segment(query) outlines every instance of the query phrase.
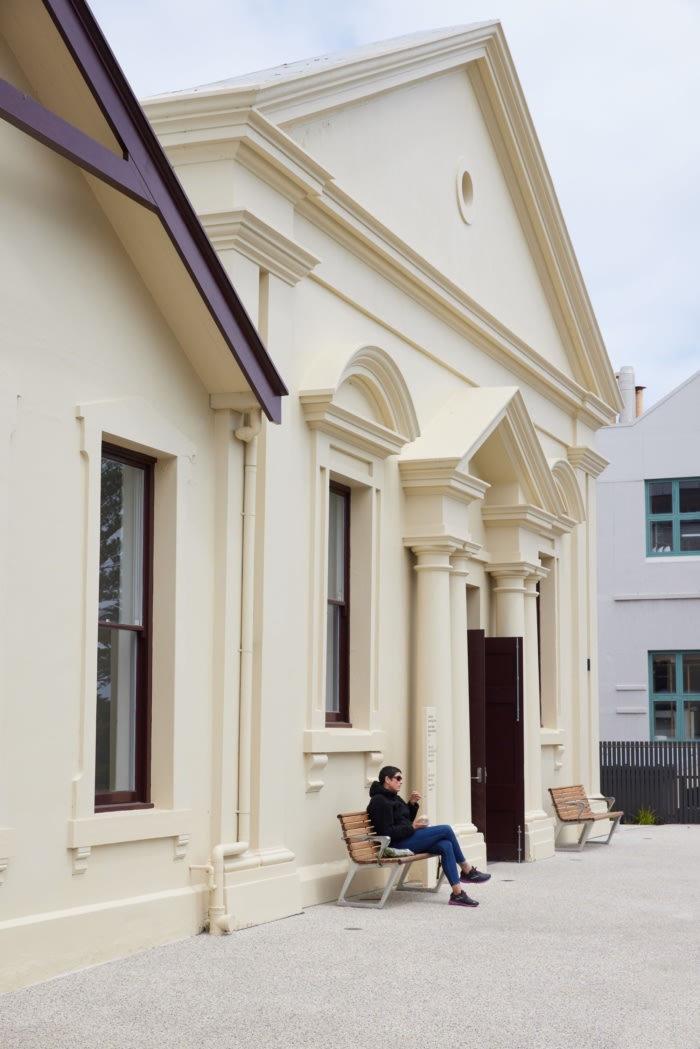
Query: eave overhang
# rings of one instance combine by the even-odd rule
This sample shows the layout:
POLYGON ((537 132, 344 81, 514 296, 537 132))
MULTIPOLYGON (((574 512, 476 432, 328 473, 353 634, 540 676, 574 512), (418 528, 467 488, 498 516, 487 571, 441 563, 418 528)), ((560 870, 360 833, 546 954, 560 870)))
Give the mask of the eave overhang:
MULTIPOLYGON (((0 116, 103 183, 157 215, 171 245, 187 273, 221 338, 270 421, 281 421, 281 397, 288 393, 166 156, 86 3, 82 0, 41 0, 42 3, 107 125, 96 134, 84 132, 76 120, 66 119, 5 81, 0 81, 0 116)), ((66 102, 66 109, 77 111, 75 90, 66 102)), ((24 0, 20 17, 27 17, 30 4, 24 0)), ((31 42, 21 38, 19 46, 31 52, 31 42)), ((40 14, 39 0, 32 0, 36 11, 28 14, 40 14)), ((13 13, 7 8, 2 15, 12 21, 13 13)), ((84 118, 94 125, 94 111, 84 118)), ((116 207, 114 214, 126 214, 116 207)))

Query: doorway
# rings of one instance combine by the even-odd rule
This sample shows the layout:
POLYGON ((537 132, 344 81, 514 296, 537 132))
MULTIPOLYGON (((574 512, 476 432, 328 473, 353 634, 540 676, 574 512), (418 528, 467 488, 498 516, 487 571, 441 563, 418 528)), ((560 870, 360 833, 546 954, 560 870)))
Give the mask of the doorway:
POLYGON ((522 665, 522 639, 518 637, 486 637, 483 630, 468 630, 468 665, 470 724, 470 747, 472 782, 472 820, 484 837, 488 860, 519 862, 523 859, 524 839, 524 755, 522 665))

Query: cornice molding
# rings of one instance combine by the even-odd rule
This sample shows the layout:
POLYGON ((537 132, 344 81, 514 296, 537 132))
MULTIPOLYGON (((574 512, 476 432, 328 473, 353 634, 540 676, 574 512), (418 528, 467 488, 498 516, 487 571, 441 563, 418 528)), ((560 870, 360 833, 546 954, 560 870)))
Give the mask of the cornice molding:
POLYGON ((515 504, 511 505, 483 506, 481 510, 482 519, 490 528, 516 526, 539 535, 551 535, 559 519, 557 516, 538 507, 528 504, 515 504))
POLYGON ((317 196, 332 179, 331 173, 319 163, 278 126, 246 103, 236 92, 171 95, 146 101, 143 107, 173 165, 234 158, 293 200, 306 195, 317 196))
POLYGON ((430 459, 404 460, 399 461, 399 469, 404 492, 409 496, 436 495, 448 495, 468 504, 477 499, 482 500, 491 485, 460 470, 461 458, 456 457, 442 460, 430 459))
POLYGON ((339 438, 349 442, 355 448, 382 459, 400 452, 408 438, 389 429, 373 421, 357 415, 333 403, 334 390, 309 392, 300 394, 300 400, 305 419, 310 429, 319 431, 332 438, 339 438))
POLYGON ((582 470, 589 475, 595 478, 598 477, 609 464, 609 461, 589 447, 581 446, 568 448, 567 457, 568 460, 574 468, 582 470))
MULTIPOLYGON (((300 199, 297 205, 298 214, 353 254, 382 277, 507 369, 517 378, 529 385, 569 414, 574 412, 583 423, 595 429, 609 422, 611 407, 556 368, 414 250, 336 186, 328 185, 322 197, 300 199)), ((311 277, 333 291, 337 291, 320 267, 311 277)))
POLYGON ((292 287, 307 277, 320 262, 318 258, 244 208, 234 208, 229 211, 205 213, 200 216, 202 223, 217 251, 235 250, 265 270, 271 272, 292 287))
POLYGON ((581 384, 591 386, 598 380, 601 386, 601 399, 619 411, 620 397, 616 381, 543 154, 523 96, 517 85, 517 76, 506 46, 498 47, 494 44, 488 51, 485 61, 473 63, 469 68, 471 82, 487 122, 527 240, 538 268, 562 341, 579 367, 581 384))

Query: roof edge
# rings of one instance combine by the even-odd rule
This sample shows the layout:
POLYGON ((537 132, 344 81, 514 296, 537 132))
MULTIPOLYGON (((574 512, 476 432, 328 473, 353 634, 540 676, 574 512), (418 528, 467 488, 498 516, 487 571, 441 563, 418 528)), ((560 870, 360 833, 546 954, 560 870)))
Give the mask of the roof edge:
POLYGON ((288 392, 225 270, 157 137, 85 0, 41 0, 105 118, 152 192, 163 227, 210 313, 221 335, 269 419, 278 423, 281 418, 280 398, 288 392))

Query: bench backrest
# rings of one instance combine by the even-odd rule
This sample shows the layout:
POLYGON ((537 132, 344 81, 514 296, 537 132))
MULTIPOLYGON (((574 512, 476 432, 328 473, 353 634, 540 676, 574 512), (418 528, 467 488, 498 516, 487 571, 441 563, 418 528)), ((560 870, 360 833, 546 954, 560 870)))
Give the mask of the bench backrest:
POLYGON ((340 822, 342 835, 349 854, 355 863, 372 863, 376 862, 381 846, 379 842, 365 840, 375 832, 367 811, 361 811, 339 814, 337 818, 340 822))
POLYGON ((595 814, 591 810, 589 801, 582 784, 558 788, 548 787, 558 818, 563 822, 594 818, 595 814))

